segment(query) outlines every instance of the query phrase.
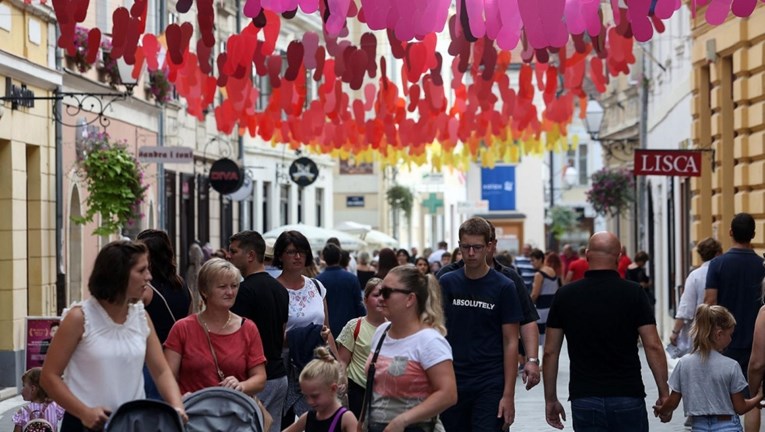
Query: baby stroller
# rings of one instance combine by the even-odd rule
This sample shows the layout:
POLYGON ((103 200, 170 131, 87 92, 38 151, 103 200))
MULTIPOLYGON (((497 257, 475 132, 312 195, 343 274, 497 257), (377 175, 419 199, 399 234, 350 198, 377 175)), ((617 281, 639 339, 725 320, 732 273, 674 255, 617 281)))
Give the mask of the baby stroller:
POLYGON ((243 393, 222 387, 213 387, 200 390, 184 397, 183 401, 189 420, 186 426, 186 432, 264 432, 264 417, 260 408, 251 397, 243 393))
POLYGON ((122 405, 110 416, 109 420, 105 426, 105 432, 183 432, 184 428, 180 417, 176 410, 171 406, 164 402, 155 400, 141 399, 128 402, 122 405))

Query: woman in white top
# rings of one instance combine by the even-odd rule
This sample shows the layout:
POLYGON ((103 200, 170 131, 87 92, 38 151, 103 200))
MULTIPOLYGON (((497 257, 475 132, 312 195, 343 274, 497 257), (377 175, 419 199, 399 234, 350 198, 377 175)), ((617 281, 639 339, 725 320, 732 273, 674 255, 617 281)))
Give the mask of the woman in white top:
POLYGON ((142 242, 116 241, 105 246, 98 254, 88 284, 91 297, 65 310, 60 328, 50 346, 41 376, 41 383, 51 398, 66 410, 60 432, 102 430, 109 416, 124 402, 145 398, 142 368, 145 361, 163 398, 176 409, 185 421, 187 420, 176 381, 164 358, 161 347, 152 323, 139 300, 151 280, 147 248, 142 242))
POLYGON ((392 324, 381 324, 377 329, 371 343, 372 352, 368 364, 368 375, 373 365, 374 353, 382 337, 382 344, 374 366, 374 376, 371 391, 367 382, 367 400, 371 400, 368 410, 361 413, 366 420, 362 430, 370 432, 392 432, 409 431, 432 432, 436 429, 438 415, 457 402, 456 378, 453 367, 451 347, 444 337, 445 331, 439 285, 433 276, 423 274, 411 265, 394 267, 385 277, 380 289, 381 299, 379 303, 385 316, 392 324))
MULTIPOLYGON (((288 370, 288 395, 282 427, 290 425, 295 419, 291 411, 294 407, 294 414, 298 416, 307 411, 309 407, 300 393, 298 377, 300 370, 291 370, 290 354, 286 348, 291 330, 299 330, 311 325, 322 326, 321 337, 328 345, 333 355, 337 358, 337 351, 334 339, 329 329, 329 321, 326 300, 326 289, 318 280, 304 276, 304 271, 313 266, 313 259, 310 244, 302 233, 293 230, 283 232, 277 239, 274 245, 274 254, 273 265, 283 271, 277 279, 287 290, 289 295, 288 320, 286 325, 285 350, 283 354, 288 370)), ((308 347, 313 353, 313 347, 308 347)))

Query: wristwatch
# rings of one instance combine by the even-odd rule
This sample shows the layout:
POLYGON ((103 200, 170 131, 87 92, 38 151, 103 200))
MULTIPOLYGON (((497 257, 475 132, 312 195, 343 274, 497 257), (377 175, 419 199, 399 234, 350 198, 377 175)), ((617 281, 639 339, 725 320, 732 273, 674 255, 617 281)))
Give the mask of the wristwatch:
POLYGON ((540 364, 540 362, 539 358, 528 357, 526 360, 527 362, 534 363, 538 365, 540 364))

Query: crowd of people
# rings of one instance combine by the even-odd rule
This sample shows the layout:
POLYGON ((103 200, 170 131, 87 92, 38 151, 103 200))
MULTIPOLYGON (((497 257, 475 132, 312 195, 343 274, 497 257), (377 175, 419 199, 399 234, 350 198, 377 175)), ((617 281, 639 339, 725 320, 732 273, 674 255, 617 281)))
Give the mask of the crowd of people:
POLYGON ((111 242, 98 253, 88 284, 91 297, 66 309, 42 369, 29 370, 24 376, 23 397, 31 403, 13 417, 18 431, 32 421, 43 421, 63 432, 103 429, 111 413, 128 401, 146 398, 165 400, 186 421, 182 396, 210 387, 224 387, 256 398, 270 418, 270 431, 365 431, 450 432, 507 430, 515 421, 516 381, 519 375, 528 390, 544 381, 545 416, 551 427, 562 428, 566 413, 556 393, 562 343, 566 339, 570 364, 569 396, 575 431, 648 431, 648 415, 638 353, 641 344, 660 395, 651 408, 660 421, 669 421, 681 401, 692 430, 759 430, 759 405, 765 368, 765 310, 762 306, 763 259, 753 253, 754 219, 741 213, 731 223, 732 248, 723 255, 719 241, 708 238, 697 245, 704 264, 689 275, 669 342, 673 355, 683 356, 669 377, 664 348, 655 323, 653 285, 646 265, 651 258, 640 250, 631 261, 615 235, 603 231, 592 236, 586 246, 564 245, 560 253, 524 246, 516 258, 498 250, 494 225, 484 218, 472 217, 459 226, 459 246, 451 251, 444 241, 434 250, 385 249, 353 256, 335 239, 330 239, 316 257, 307 238, 299 231, 285 231, 275 240, 266 240, 256 231, 242 231, 228 239, 229 246, 208 255, 196 244, 189 252, 189 270, 181 278, 170 239, 164 231, 146 230, 135 239, 111 242), (745 427, 737 416, 746 413, 745 427))

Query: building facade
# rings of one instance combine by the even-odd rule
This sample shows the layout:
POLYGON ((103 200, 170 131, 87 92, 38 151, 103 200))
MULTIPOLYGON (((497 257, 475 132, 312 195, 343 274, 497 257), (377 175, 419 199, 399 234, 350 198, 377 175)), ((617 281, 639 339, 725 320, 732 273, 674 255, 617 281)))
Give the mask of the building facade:
POLYGON ((765 7, 759 3, 749 18, 741 19, 731 16, 723 24, 713 27, 704 21, 704 8, 700 9, 692 22, 693 45, 691 58, 693 63, 692 100, 691 108, 693 117, 692 138, 693 148, 705 151, 702 164, 702 176, 690 181, 692 219, 690 230, 692 242, 710 236, 718 238, 726 251, 732 242, 728 234, 731 219, 738 212, 752 213, 757 222, 756 236, 753 242, 756 249, 762 251, 765 246, 765 136, 765 107, 762 102, 765 96, 765 7))
MULTIPOLYGON (((20 378, 25 366, 25 319, 29 316, 48 316, 56 314, 56 210, 55 206, 56 166, 55 125, 51 120, 53 100, 26 100, 17 102, 0 102, 0 236, 4 245, 0 255, 0 387, 20 387, 20 378)), ((50 8, 14 0, 0 3, 0 85, 4 90, 3 96, 50 97, 62 82, 61 74, 56 71, 54 49, 55 37, 54 16, 50 8)))

